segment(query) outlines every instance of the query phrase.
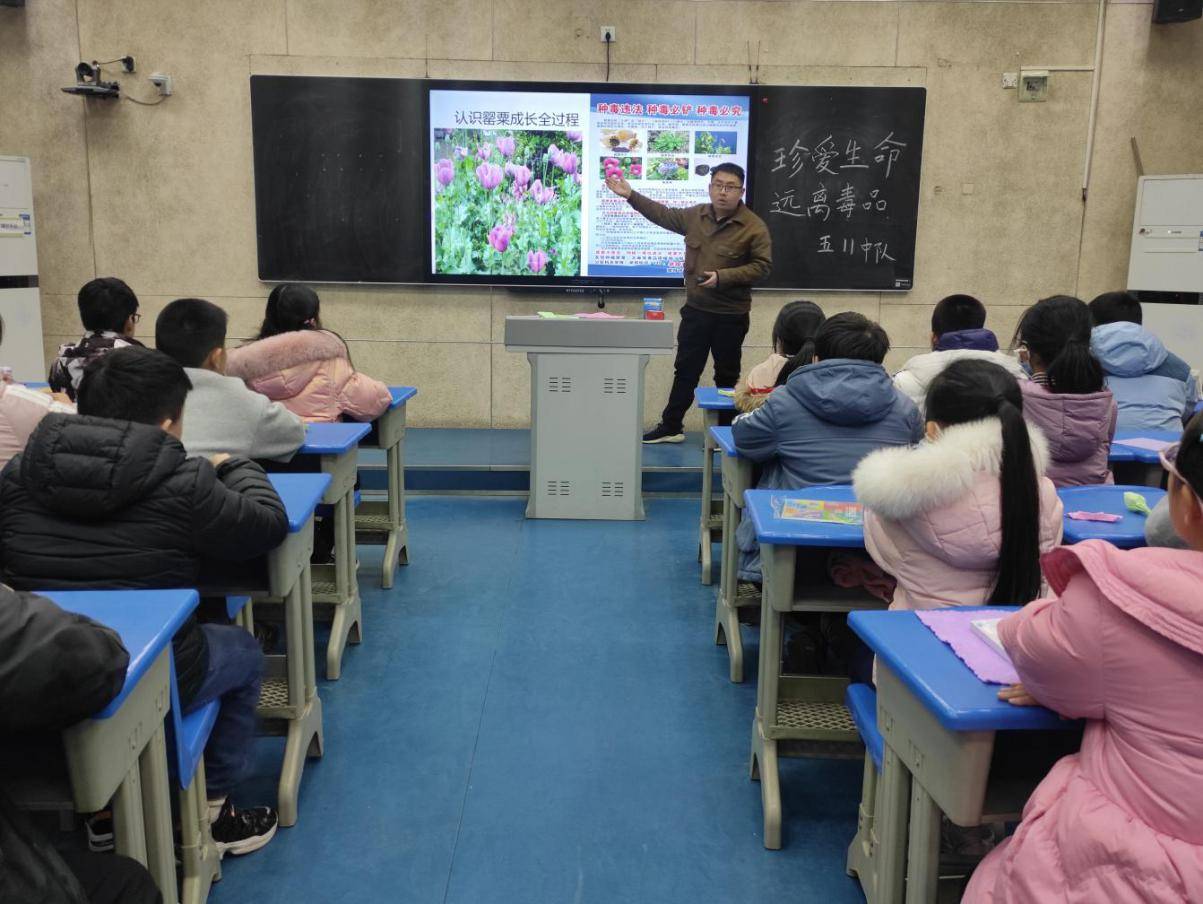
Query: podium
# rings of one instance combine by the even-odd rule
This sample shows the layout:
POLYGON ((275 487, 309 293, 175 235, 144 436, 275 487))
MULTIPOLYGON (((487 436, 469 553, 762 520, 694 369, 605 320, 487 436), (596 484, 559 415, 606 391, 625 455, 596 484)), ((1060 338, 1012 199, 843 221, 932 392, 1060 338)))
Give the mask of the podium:
POLYGON ((645 517, 642 496, 642 430, 645 369, 650 356, 671 354, 675 343, 672 321, 574 319, 508 316, 505 325, 505 345, 508 351, 526 353, 531 366, 531 463, 530 494, 526 514, 530 518, 641 520, 645 517))

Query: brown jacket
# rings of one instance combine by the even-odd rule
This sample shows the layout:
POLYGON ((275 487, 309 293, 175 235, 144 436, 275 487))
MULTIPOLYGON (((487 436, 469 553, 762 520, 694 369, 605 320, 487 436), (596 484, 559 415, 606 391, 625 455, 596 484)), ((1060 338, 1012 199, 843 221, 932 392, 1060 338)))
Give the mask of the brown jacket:
POLYGON ((733 215, 721 224, 717 223, 710 203, 686 208, 670 208, 632 191, 629 204, 652 223, 685 236, 684 280, 687 291, 687 304, 715 313, 746 314, 750 311, 752 285, 765 279, 771 270, 772 254, 770 233, 763 220, 742 203, 733 215), (707 271, 717 271, 719 285, 713 289, 698 287, 696 277, 707 271))

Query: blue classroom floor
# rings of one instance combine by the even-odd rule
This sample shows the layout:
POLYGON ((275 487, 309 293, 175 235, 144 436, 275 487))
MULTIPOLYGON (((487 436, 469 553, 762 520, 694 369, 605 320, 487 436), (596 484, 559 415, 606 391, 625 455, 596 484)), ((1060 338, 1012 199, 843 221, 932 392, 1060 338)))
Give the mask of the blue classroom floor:
MULTIPOLYGON (((858 884, 844 872, 845 851, 855 831, 862 765, 852 760, 782 760, 785 849, 773 853, 762 848, 759 785, 748 780, 747 765, 755 686, 729 684, 725 649, 712 644, 714 588, 700 585, 696 560, 697 499, 649 499, 646 523, 525 521, 521 498, 419 497, 408 500, 411 561, 390 592, 379 589, 380 547, 361 547, 366 643, 348 649, 340 682, 319 682, 325 708, 326 759, 308 761, 301 790, 299 822, 258 853, 223 861, 224 876, 209 898, 214 902, 402 902, 475 904, 743 904, 747 902, 863 902, 858 884)), ((235 796, 239 803, 274 801, 282 740, 259 740, 252 779, 235 796)))

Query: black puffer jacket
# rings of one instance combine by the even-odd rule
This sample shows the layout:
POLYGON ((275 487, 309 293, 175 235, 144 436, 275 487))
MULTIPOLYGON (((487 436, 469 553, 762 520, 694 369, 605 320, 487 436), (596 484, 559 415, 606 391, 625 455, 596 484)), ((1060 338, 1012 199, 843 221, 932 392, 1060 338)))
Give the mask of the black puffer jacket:
MULTIPOLYGON (((288 531, 284 506, 259 465, 233 458, 216 469, 205 459, 187 457, 182 443, 156 426, 84 416, 50 415, 42 420, 22 453, 11 460, 0 476, 0 566, 9 583, 21 589, 112 589, 189 588, 197 586, 202 558, 241 561, 261 556, 279 544, 288 531)), ((195 621, 191 619, 175 637, 176 666, 182 699, 190 700, 202 682, 208 662, 204 639, 195 621)))
MULTIPOLYGON (((0 737, 64 728, 101 709, 120 692, 124 682, 129 656, 115 632, 82 616, 64 612, 49 600, 0 585, 0 737)), ((87 898, 75 877, 51 845, 0 795, 0 902, 36 902, 40 904, 86 904, 87 898)))

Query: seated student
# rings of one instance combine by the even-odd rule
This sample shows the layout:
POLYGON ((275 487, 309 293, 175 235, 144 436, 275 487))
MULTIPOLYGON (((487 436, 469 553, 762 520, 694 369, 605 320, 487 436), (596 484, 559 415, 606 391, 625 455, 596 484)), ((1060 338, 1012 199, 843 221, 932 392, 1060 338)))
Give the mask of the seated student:
POLYGON ((49 372, 48 381, 52 391, 65 393, 73 402, 84 371, 89 363, 114 349, 132 346, 142 347, 142 343, 133 338, 137 323, 140 319, 138 299, 128 285, 121 280, 113 277, 92 279, 80 289, 77 300, 81 320, 86 333, 78 343, 61 346, 49 372))
MULTIPOLYGON (((29 593, 20 593, 0 583, 0 733, 6 740, 6 751, 14 740, 60 731, 103 708, 122 690, 129 657, 116 632, 83 616, 65 612, 48 599, 29 593)), ((0 793, 0 902, 69 902, 73 904, 155 904, 163 899, 145 867, 124 856, 59 851, 0 793)))
MULTIPOLYGON (((733 421, 733 438, 739 455, 765 465, 757 487, 764 489, 797 489, 815 485, 850 483, 853 469, 867 453, 883 446, 907 446, 922 439, 924 426, 915 404, 895 388, 881 363, 889 349, 889 340, 883 328, 860 314, 848 312, 828 318, 815 336, 815 362, 793 370, 781 391, 773 392, 759 409, 733 421)), ((759 551, 750 519, 745 518, 736 535, 742 553, 738 576, 745 581, 760 581, 759 551)))
POLYGON ((895 386, 913 400, 922 412, 928 387, 932 381, 945 367, 957 360, 974 359, 986 360, 1004 368, 1018 379, 1028 379, 1017 359, 999 351, 999 343, 994 333, 985 328, 987 314, 985 306, 973 296, 958 294, 945 297, 935 305, 931 318, 931 346, 934 351, 911 357, 894 377, 895 386))
MULTIPOLYGON (((0 381, 0 469, 24 448, 35 427, 46 414, 53 413, 71 414, 75 412, 75 407, 66 395, 61 393, 52 394, 33 390, 6 377, 0 381)), ((3 324, 0 322, 0 340, 2 340, 3 324)))
POLYGON ((305 423, 281 404, 251 390, 239 379, 225 375, 227 354, 225 348, 227 314, 219 306, 202 299, 177 299, 166 306, 155 321, 155 346, 181 364, 192 385, 184 409, 182 442, 190 455, 206 456, 221 453, 248 459, 289 460, 305 440, 305 423))
POLYGON ((1031 379, 1020 383, 1024 396, 1024 415, 1028 421, 1041 429, 1049 445, 1051 460, 1047 473, 1057 487, 1114 483, 1108 462, 1118 414, 1114 397, 1105 385, 1102 367, 1090 351, 1091 325, 1088 308, 1081 300, 1068 296, 1053 296, 1037 302, 1023 314, 1016 336, 1020 360, 1031 368, 1031 379))
POLYGON ((852 474, 856 497, 865 507, 865 544, 872 558, 898 581, 891 609, 923 609, 983 604, 1024 604, 1035 598, 1041 590, 1039 557, 1060 543, 1064 508, 1051 481, 1044 475, 1048 462, 1047 442, 1037 429, 1029 427, 1023 417, 1023 395, 1015 378, 998 365, 982 360, 959 360, 949 365, 931 382, 927 397, 927 443, 911 448, 888 448, 869 453, 852 474))
POLYGON ((1022 682, 998 694, 1016 705, 1039 703, 1068 718, 1087 720, 1080 752, 1060 760, 1031 795, 1014 836, 996 847, 978 867, 963 898, 964 902, 1107 902, 1111 904, 1199 901, 1203 881, 1203 720, 1198 717, 1203 687, 1203 417, 1193 417, 1176 449, 1167 450, 1170 506, 1174 526, 1191 548, 1185 551, 1150 548, 1121 551, 1100 540, 1059 548, 1043 559, 1044 572, 1055 596, 1031 604, 1000 622, 999 635, 1022 682))
POLYGON ((1197 383, 1186 361, 1168 351, 1160 339, 1142 327, 1143 314, 1139 300, 1129 292, 1108 292, 1097 297, 1088 305, 1094 325, 1091 336, 1091 349, 1100 362, 1106 375, 1106 385, 1114 395, 1118 406, 1118 428, 1123 429, 1142 429, 1180 432, 1184 419, 1191 417, 1198 399, 1197 383))
MULTIPOLYGON (((190 385, 182 367, 162 353, 137 347, 116 350, 89 365, 78 394, 79 416, 47 415, 37 427, 26 448, 0 473, 0 566, 8 582, 18 589, 193 588, 199 583, 202 558, 240 562, 263 555, 283 541, 288 529, 284 507, 259 465, 223 455, 210 460, 188 456, 179 440, 183 405, 190 385)), ((227 625, 201 625, 191 618, 174 637, 175 668, 184 712, 220 698, 221 709, 204 754, 213 836, 221 851, 240 855, 265 845, 275 833, 277 817, 271 808, 235 809, 227 796, 247 768, 255 731, 263 656, 254 638, 243 629, 227 625)))
POLYGON ((280 402, 307 421, 336 421, 345 416, 353 420, 370 421, 382 414, 392 401, 387 385, 354 370, 347 345, 338 334, 322 328, 319 315, 319 297, 310 287, 297 284, 280 284, 270 292, 263 321, 257 340, 228 352, 227 373, 242 380, 252 389, 280 402))
POLYGON ((753 367, 745 380, 739 381, 734 390, 734 405, 740 412, 750 412, 760 407, 774 387, 784 384, 789 375, 799 366, 811 363, 814 355, 814 336, 826 319, 818 305, 811 301, 799 300, 785 304, 774 322, 771 340, 773 351, 766 360, 753 367))

